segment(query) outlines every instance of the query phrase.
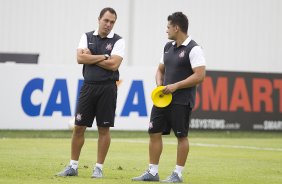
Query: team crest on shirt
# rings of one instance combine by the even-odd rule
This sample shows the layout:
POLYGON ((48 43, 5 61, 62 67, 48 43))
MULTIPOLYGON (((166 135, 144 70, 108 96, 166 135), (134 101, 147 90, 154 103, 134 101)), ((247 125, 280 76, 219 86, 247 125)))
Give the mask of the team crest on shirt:
POLYGON ((83 115, 78 113, 76 116, 76 120, 79 121, 81 121, 82 117, 82 116, 83 115))
POLYGON ((179 58, 183 58, 185 55, 185 51, 184 50, 180 52, 179 57, 179 58))
POLYGON ((110 43, 109 42, 106 46, 106 50, 112 50, 112 44, 110 43))

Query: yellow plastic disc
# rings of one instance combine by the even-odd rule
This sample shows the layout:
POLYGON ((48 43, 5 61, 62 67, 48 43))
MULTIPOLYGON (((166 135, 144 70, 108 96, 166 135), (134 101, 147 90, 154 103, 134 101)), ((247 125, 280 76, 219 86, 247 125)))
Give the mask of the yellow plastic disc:
POLYGON ((171 103, 172 99, 172 94, 163 94, 162 89, 163 91, 164 86, 159 86, 157 87, 153 90, 151 94, 151 98, 153 102, 153 103, 156 107, 160 107, 160 108, 168 106, 171 103))

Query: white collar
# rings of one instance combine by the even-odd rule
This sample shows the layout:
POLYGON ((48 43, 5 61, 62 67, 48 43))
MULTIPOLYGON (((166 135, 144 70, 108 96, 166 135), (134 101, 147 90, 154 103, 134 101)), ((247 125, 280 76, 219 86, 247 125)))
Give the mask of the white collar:
MULTIPOLYGON (((111 30, 111 31, 107 36, 107 38, 113 38, 114 34, 113 30, 111 30)), ((96 29, 93 34, 93 35, 97 36, 98 34, 98 29, 96 29)))
MULTIPOLYGON (((186 39, 181 45, 186 46, 187 46, 192 39, 191 36, 188 36, 186 39)), ((175 45, 176 44, 175 40, 173 43, 172 41, 172 45, 175 45)))

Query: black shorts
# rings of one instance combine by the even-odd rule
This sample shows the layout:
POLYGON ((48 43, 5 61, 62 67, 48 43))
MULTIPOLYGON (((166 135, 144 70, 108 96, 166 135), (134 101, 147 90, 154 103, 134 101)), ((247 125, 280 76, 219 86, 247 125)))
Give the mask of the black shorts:
POLYGON ((191 113, 192 109, 189 105, 170 104, 170 105, 164 108, 159 108, 155 106, 152 107, 151 115, 150 120, 148 132, 151 133, 161 133, 161 131, 163 135, 169 135, 172 128, 176 137, 187 137, 188 135, 190 120, 191 113))
POLYGON ((113 127, 114 125, 115 114, 117 97, 117 87, 115 81, 103 83, 93 83, 95 84, 84 83, 80 91, 80 94, 75 115, 75 125, 91 127, 95 118, 96 120, 97 126, 102 127, 113 127))

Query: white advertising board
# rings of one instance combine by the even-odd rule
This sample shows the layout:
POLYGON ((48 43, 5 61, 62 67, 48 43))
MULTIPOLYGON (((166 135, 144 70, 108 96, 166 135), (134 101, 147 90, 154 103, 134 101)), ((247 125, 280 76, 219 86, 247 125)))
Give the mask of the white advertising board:
MULTIPOLYGON (((73 117, 75 112, 76 100, 79 93, 79 88, 83 81, 82 72, 82 67, 78 65, 39 65, 17 64, 7 63, 5 64, 0 64, 0 82, 1 86, 0 105, 0 114, 1 118, 0 125, 0 129, 37 129, 44 130, 69 129, 69 123, 73 117)), ((115 124, 114 130, 147 130, 149 120, 149 116, 152 104, 150 97, 152 89, 155 87, 155 68, 125 67, 121 67, 120 72, 120 82, 118 86, 118 95, 115 124)), ((96 123, 94 120, 93 129, 96 129, 96 123)))

